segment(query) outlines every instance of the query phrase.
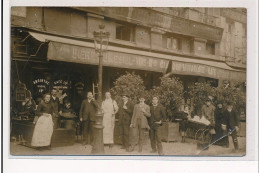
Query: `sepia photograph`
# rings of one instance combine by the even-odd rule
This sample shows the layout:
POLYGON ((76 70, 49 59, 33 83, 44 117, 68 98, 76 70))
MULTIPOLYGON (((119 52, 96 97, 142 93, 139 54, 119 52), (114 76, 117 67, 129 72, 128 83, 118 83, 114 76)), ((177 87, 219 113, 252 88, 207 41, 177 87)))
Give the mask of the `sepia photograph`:
POLYGON ((105 7, 69 6, 65 7, 39 6, 11 6, 10 13, 10 107, 9 151, 11 156, 159 156, 192 156, 241 157, 246 156, 247 90, 247 8, 179 7, 105 7))

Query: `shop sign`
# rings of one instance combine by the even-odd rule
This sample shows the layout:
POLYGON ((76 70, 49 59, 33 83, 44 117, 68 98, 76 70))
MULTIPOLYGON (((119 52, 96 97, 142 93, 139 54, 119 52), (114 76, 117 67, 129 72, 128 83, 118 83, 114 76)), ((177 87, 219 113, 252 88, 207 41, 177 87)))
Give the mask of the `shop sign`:
POLYGON ((61 80, 57 80, 53 82, 53 88, 57 89, 58 90, 68 90, 69 88, 69 81, 68 80, 64 80, 60 79, 61 80))
MULTIPOLYGON (((150 71, 165 72, 166 69, 168 65, 168 60, 151 57, 120 52, 112 51, 108 51, 104 54, 103 61, 103 65, 106 66, 123 68, 136 69, 145 70, 150 71)), ((93 48, 90 48, 72 45, 54 42, 50 42, 49 44, 48 59, 62 61, 72 62, 97 65, 99 60, 98 61, 98 56, 93 48)))
POLYGON ((26 97, 26 88, 25 84, 21 83, 19 83, 16 88, 16 101, 25 101, 26 97))
POLYGON ((33 80, 33 82, 34 90, 37 95, 40 94, 41 94, 48 90, 48 89, 50 82, 48 80, 41 78, 40 78, 33 80))
POLYGON ((83 92, 84 88, 84 83, 82 82, 78 82, 74 85, 76 90, 78 94, 83 92))
POLYGON ((173 61, 172 64, 172 72, 177 74, 190 75, 201 76, 213 78, 218 79, 223 79, 232 80, 245 81, 246 77, 246 73, 244 72, 231 71, 229 70, 219 68, 201 64, 188 63, 173 61))

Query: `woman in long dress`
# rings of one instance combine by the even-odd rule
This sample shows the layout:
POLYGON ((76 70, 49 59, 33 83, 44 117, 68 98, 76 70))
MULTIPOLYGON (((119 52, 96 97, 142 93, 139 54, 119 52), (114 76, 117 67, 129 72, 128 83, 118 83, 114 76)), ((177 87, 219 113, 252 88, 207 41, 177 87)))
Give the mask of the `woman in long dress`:
POLYGON ((31 146, 33 146, 39 149, 43 149, 45 147, 49 149, 50 149, 51 137, 52 137, 53 129, 53 124, 52 117, 54 113, 55 113, 52 105, 50 102, 50 94, 45 94, 44 99, 38 106, 36 112, 37 117, 38 115, 38 119, 35 119, 34 123, 36 124, 34 130, 32 139, 31 144, 31 146))
POLYGON ((115 100, 112 99, 111 96, 110 92, 106 92, 105 95, 105 99, 102 103, 102 109, 104 114, 103 119, 103 127, 104 125, 103 132, 103 140, 104 144, 107 144, 111 148, 114 142, 113 138, 114 134, 115 116, 115 115, 118 111, 118 106, 115 100))

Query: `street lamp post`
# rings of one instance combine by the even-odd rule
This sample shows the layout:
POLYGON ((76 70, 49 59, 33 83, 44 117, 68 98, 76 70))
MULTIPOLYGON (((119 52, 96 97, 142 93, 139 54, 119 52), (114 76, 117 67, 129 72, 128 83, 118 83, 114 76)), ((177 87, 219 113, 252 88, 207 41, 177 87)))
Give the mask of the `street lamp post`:
POLYGON ((97 100, 99 104, 99 106, 98 110, 96 114, 96 119, 94 127, 94 145, 92 151, 93 154, 102 154, 104 153, 103 134, 103 114, 101 109, 102 97, 102 87, 103 59, 103 54, 107 49, 108 44, 109 40, 110 33, 105 31, 104 30, 105 26, 106 25, 103 24, 99 25, 99 31, 93 31, 95 49, 98 54, 99 59, 98 70, 98 98, 97 100))

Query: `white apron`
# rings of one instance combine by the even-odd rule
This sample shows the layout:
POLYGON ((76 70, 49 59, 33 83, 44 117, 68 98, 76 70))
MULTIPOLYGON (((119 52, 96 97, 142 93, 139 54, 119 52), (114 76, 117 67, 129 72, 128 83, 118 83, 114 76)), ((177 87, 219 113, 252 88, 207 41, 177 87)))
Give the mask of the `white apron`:
POLYGON ((32 139, 31 146, 40 147, 45 146, 49 146, 51 142, 51 139, 53 131, 53 123, 51 114, 45 114, 45 113, 41 116, 40 116, 36 123, 34 130, 32 139))
POLYGON ((114 142, 113 137, 114 133, 115 117, 115 113, 118 109, 117 103, 111 99, 106 99, 106 100, 102 102, 102 109, 104 114, 103 119, 103 127, 104 125, 103 132, 103 140, 104 144, 113 144, 114 142))

